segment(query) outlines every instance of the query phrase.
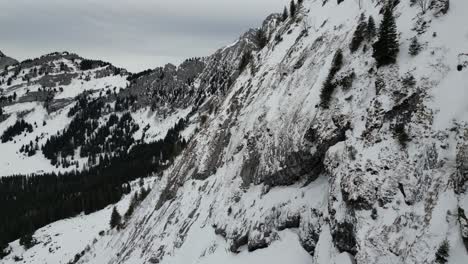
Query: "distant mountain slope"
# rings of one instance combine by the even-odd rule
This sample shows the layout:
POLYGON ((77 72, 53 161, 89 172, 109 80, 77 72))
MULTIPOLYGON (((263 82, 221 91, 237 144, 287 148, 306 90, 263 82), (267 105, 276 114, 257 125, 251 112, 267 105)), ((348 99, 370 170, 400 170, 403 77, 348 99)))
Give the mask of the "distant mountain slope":
POLYGON ((12 58, 8 57, 5 55, 0 51, 0 72, 4 70, 6 66, 10 66, 18 63, 18 61, 12 58))
POLYGON ((239 74, 237 70, 240 59, 246 51, 256 48, 256 31, 252 30, 228 48, 222 49, 210 57, 189 59, 178 66, 170 65, 137 73, 129 73, 106 62, 87 59, 68 52, 56 52, 33 59, 29 59, 9 68, 0 74, 0 165, 0 203, 5 203, 7 213, 0 215, 0 251, 9 252, 8 247, 4 248, 5 243, 19 237, 28 236, 37 229, 61 219, 77 216, 81 212, 88 214, 98 211, 116 202, 130 191, 129 187, 135 179, 153 176, 169 166, 197 130, 200 122, 207 117, 198 115, 200 109, 211 109, 214 102, 225 96, 225 92, 239 74), (228 61, 220 61, 219 58, 232 58, 228 61))

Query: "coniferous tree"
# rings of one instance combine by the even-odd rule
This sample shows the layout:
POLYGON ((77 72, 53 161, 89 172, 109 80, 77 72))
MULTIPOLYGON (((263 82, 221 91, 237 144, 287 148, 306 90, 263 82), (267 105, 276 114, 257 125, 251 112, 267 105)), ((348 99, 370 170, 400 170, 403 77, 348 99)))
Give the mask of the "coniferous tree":
POLYGON ((368 22, 367 25, 367 29, 366 34, 368 39, 371 40, 375 37, 376 33, 376 29, 375 22, 372 16, 369 16, 368 22))
POLYGON ((379 39, 374 43, 373 47, 374 51, 373 56, 377 62, 377 67, 388 65, 396 62, 396 58, 399 50, 399 46, 396 26, 395 19, 393 16, 393 12, 391 7, 386 7, 384 13, 382 22, 379 28, 379 39))
POLYGON ((139 186, 142 187, 144 186, 144 180, 142 176, 139 180, 139 186))
POLYGON ((295 16, 297 11, 297 7, 295 1, 293 0, 291 0, 290 5, 290 13, 291 17, 294 17, 295 16))
POLYGON ((409 54, 413 56, 414 56, 418 55, 421 49, 421 45, 418 41, 417 37, 416 36, 412 38, 411 43, 409 49, 409 54))
POLYGON ((283 22, 286 21, 289 15, 288 12, 287 7, 284 7, 284 8, 282 16, 282 20, 283 22))
POLYGON ((377 42, 374 43, 373 48, 373 56, 377 62, 377 67, 388 65, 396 62, 397 55, 399 51, 399 45, 396 26, 395 19, 391 7, 386 7, 384 13, 382 22, 379 28, 379 34, 377 42))
POLYGON ((138 192, 135 192, 130 202, 129 207, 126 212, 124 216, 125 221, 128 221, 132 215, 136 206, 137 206, 138 202, 138 192))
POLYGON ((399 122, 399 123, 396 124, 394 128, 394 133, 399 143, 402 148, 406 148, 407 145, 410 140, 410 138, 406 131, 404 123, 399 122))
POLYGON ((116 207, 114 207, 111 215, 110 224, 111 229, 112 229, 120 225, 121 221, 121 216, 117 210, 116 207))
POLYGON ((442 244, 440 246, 436 253, 436 262, 442 264, 443 264, 447 263, 449 255, 449 244, 447 240, 444 240, 442 244))
POLYGON ((362 14, 357 27, 354 33, 353 38, 350 44, 350 48, 351 52, 355 52, 357 50, 364 39, 366 34, 367 26, 367 24, 365 20, 365 16, 366 15, 362 14))
POLYGON ((35 245, 35 240, 32 233, 27 233, 20 238, 19 243, 21 245, 26 249, 28 249, 35 245))
POLYGON ((327 77, 327 78, 324 83, 321 91, 320 98, 321 99, 320 106, 328 110, 330 101, 331 101, 332 95, 337 85, 333 80, 337 72, 341 69, 343 62, 343 55, 341 49, 340 49, 336 51, 336 52, 333 59, 331 68, 327 77))
POLYGON ((141 190, 139 198, 140 201, 142 201, 147 197, 151 190, 150 188, 146 189, 144 186, 141 190))
POLYGON ((256 37, 258 44, 260 50, 264 48, 267 44, 268 43, 268 39, 266 34, 264 30, 261 28, 257 31, 256 36, 256 37))

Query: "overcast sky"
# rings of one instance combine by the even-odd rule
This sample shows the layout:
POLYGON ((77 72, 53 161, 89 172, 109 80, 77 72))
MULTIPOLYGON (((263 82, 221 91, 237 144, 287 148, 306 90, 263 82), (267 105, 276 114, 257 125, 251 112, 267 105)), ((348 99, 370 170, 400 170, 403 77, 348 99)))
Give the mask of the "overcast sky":
POLYGON ((102 59, 133 71, 138 71, 163 65, 168 62, 179 63, 185 58, 209 55, 219 48, 232 42, 250 27, 258 27, 266 16, 274 12, 280 12, 290 0, 115 0, 0 0, 0 50, 6 54, 19 60, 36 57, 50 52, 67 50, 88 58, 102 59))

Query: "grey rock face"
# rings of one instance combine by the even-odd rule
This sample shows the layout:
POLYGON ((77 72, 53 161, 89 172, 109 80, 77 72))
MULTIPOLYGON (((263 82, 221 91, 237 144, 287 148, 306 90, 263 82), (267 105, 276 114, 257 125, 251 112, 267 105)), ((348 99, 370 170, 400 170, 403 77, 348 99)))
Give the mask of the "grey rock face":
POLYGON ((248 251, 251 252, 260 249, 268 247, 273 241, 279 239, 279 237, 277 233, 271 230, 266 226, 262 224, 260 224, 260 225, 254 228, 249 234, 248 245, 247 243, 248 251))
POLYGON ((196 89, 194 81, 204 69, 205 65, 202 60, 197 58, 188 60, 184 62, 178 67, 169 64, 164 67, 157 68, 138 78, 132 80, 129 88, 118 96, 122 97, 131 96, 136 96, 138 101, 138 107, 152 106, 154 110, 170 105, 173 108, 184 108, 188 107, 190 103, 196 99, 196 89))
POLYGON ((230 246, 230 251, 234 253, 239 253, 240 251, 239 252, 240 247, 247 245, 249 241, 249 235, 248 233, 246 234, 235 234, 230 246))
POLYGON ((332 232, 333 241, 336 247, 342 252, 348 252, 354 255, 357 253, 356 242, 356 240, 354 232, 354 227, 352 223, 348 222, 342 222, 344 223, 339 223, 337 224, 332 232))
POLYGON ((457 155, 457 162, 458 172, 456 177, 456 181, 455 183, 457 192, 462 193, 466 190, 466 184, 468 180, 468 144, 464 144, 459 147, 457 155))
POLYGON ((320 164, 321 160, 320 155, 325 153, 316 153, 316 155, 312 155, 311 153, 304 151, 297 151, 299 152, 294 152, 287 155, 283 166, 282 164, 282 169, 270 175, 264 177, 264 183, 272 187, 277 186, 282 186, 291 185, 295 183, 302 178, 307 178, 312 181, 317 178, 320 172, 321 168, 323 168, 322 164, 320 164))
POLYGON ((463 240, 465 246, 468 251, 468 219, 466 215, 464 210, 461 208, 459 208, 458 211, 458 217, 461 228, 461 233, 463 240))

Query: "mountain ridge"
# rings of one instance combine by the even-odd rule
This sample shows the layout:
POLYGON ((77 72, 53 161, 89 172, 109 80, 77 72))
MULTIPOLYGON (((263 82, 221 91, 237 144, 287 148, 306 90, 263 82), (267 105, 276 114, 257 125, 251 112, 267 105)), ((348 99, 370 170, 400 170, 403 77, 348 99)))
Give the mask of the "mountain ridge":
POLYGON ((5 54, 0 51, 0 70, 3 71, 4 71, 5 67, 7 67, 18 63, 18 61, 5 55, 5 54))

